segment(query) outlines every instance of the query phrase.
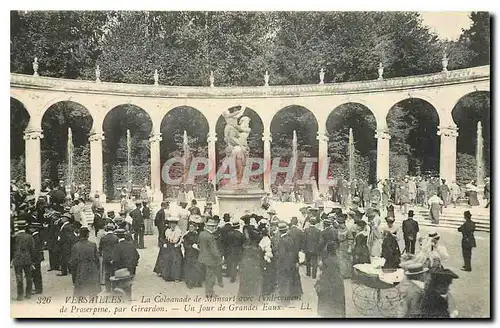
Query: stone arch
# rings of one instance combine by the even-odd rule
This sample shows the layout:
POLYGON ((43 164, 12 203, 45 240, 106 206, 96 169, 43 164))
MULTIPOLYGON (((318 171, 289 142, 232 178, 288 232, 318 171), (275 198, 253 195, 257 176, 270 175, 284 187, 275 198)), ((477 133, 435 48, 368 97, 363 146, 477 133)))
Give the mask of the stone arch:
POLYGON ((484 182, 484 177, 489 175, 491 171, 491 95, 490 91, 472 91, 462 96, 456 103, 451 112, 452 118, 458 129, 457 146, 457 171, 456 180, 459 185, 463 185, 477 179, 478 185, 484 182), (477 167, 478 125, 480 121, 482 132, 480 136, 483 145, 482 152, 482 166, 484 174, 477 176, 477 167))
POLYGON ((390 144, 390 176, 396 178, 402 178, 405 174, 414 175, 427 174, 439 176, 440 148, 440 139, 437 134, 440 121, 439 111, 428 101, 422 98, 408 97, 396 102, 389 110, 386 117, 387 125, 391 137, 390 144))
POLYGON ((328 152, 330 160, 329 167, 329 172, 333 177, 340 178, 351 179, 348 164, 348 154, 349 132, 351 127, 353 131, 353 143, 355 151, 354 161, 355 165, 354 178, 364 181, 373 181, 376 177, 377 144, 375 136, 377 129, 377 119, 374 112, 365 103, 354 101, 352 102, 345 102, 335 107, 328 116, 326 122, 326 131, 329 138, 328 148, 328 152))
MULTIPOLYGON (((298 156, 297 169, 295 174, 296 180, 308 179, 314 177, 318 182, 318 162, 314 163, 312 172, 310 176, 304 176, 305 165, 304 158, 318 158, 319 150, 319 143, 317 137, 319 129, 319 123, 312 111, 305 107, 295 105, 291 105, 280 109, 273 117, 270 126, 270 130, 272 139, 271 146, 271 157, 274 163, 274 158, 281 158, 280 166, 288 166, 292 157, 293 135, 293 130, 296 130, 297 138, 297 146, 298 156)), ((285 182, 285 174, 278 174, 275 181, 271 181, 275 193, 277 188, 285 182)))
MULTIPOLYGON (((160 130, 162 138, 160 145, 160 162, 162 167, 167 160, 174 157, 184 157, 183 144, 184 131, 186 131, 190 153, 190 158, 197 157, 208 158, 207 145, 207 139, 209 131, 209 122, 202 111, 192 106, 178 106, 168 110, 168 111, 163 117, 160 126, 160 130)), ((190 186, 193 190, 197 198, 205 196, 207 176, 198 176, 195 180, 195 184, 190 186)), ((161 187, 162 194, 169 198, 177 197, 179 186, 169 186, 162 180, 161 187)), ((183 166, 179 163, 175 163, 171 168, 169 173, 172 178, 176 179, 182 175, 183 166)))
POLYGON ((25 148, 24 133, 28 126, 31 117, 25 105, 15 97, 11 96, 10 101, 10 156, 11 178, 20 181, 24 180, 26 172, 25 159, 25 148))
POLYGON ((102 128, 104 133, 103 148, 104 180, 106 196, 110 199, 119 199, 119 188, 129 185, 127 181, 132 180, 132 185, 138 189, 150 184, 150 154, 149 139, 152 129, 153 124, 148 112, 139 106, 132 104, 121 104, 113 107, 106 114, 102 122, 102 128), (129 164, 129 148, 130 150, 130 167, 129 164), (127 132, 129 131, 130 139, 127 132))
POLYGON ((42 179, 49 179, 53 185, 57 185, 58 180, 64 180, 66 184, 81 184, 90 185, 90 154, 88 137, 93 123, 93 117, 87 108, 78 102, 67 100, 61 100, 52 103, 48 108, 43 108, 43 114, 40 121, 43 134, 41 141, 42 179), (72 169, 69 168, 70 159, 71 154, 72 169))
MULTIPOLYGON (((256 110, 253 109, 244 105, 236 105, 228 108, 225 110, 231 110, 245 108, 243 116, 249 117, 251 131, 247 140, 249 148, 249 157, 256 158, 263 158, 263 144, 262 137, 265 129, 263 120, 256 110)), ((221 112, 216 122, 215 131, 217 139, 216 144, 216 157, 217 169, 218 169, 227 155, 226 152, 226 145, 224 131, 227 123, 221 112)), ((263 175, 250 177, 250 182, 262 184, 263 175)), ((226 181, 218 181, 218 183, 224 184, 226 181)))

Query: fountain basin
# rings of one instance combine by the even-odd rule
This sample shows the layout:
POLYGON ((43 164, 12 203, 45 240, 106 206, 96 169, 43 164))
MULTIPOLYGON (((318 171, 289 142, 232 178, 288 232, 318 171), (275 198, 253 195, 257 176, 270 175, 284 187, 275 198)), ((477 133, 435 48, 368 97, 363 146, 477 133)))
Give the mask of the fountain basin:
POLYGON ((262 198, 266 195, 266 192, 258 187, 254 187, 246 185, 241 187, 223 188, 216 192, 217 199, 218 199, 219 214, 221 217, 224 213, 228 213, 235 218, 239 218, 245 214, 252 213, 259 213, 263 212, 261 205, 262 198))

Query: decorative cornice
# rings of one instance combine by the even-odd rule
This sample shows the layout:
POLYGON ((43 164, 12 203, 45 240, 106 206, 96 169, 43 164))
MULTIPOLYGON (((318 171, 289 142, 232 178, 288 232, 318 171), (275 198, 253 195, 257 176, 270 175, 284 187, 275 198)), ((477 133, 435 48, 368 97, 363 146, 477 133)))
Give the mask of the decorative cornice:
POLYGON ((150 136, 149 141, 151 143, 159 142, 162 141, 161 133, 157 133, 159 134, 154 134, 150 136))
POLYGON ((43 137, 43 131, 41 130, 32 130, 30 131, 25 131, 23 138, 25 140, 31 140, 42 139, 43 137))
POLYGON ((490 65, 482 66, 450 71, 445 74, 439 73, 377 80, 336 83, 301 85, 271 86, 264 88, 258 86, 254 87, 220 87, 170 86, 161 86, 104 82, 99 84, 91 81, 63 79, 44 77, 35 77, 28 75, 11 73, 11 88, 34 89, 65 92, 126 95, 132 97, 138 96, 149 97, 192 98, 226 98, 259 97, 307 96, 358 93, 419 88, 485 80, 490 80, 490 65))
POLYGON ((100 132, 96 133, 94 133, 89 136, 89 142, 96 142, 101 141, 105 139, 104 137, 104 133, 100 132))
POLYGON ((375 138, 385 140, 390 140, 391 138, 391 137, 388 130, 378 130, 376 134, 375 133, 375 138))
POLYGON ((272 142, 272 137, 270 132, 266 132, 268 133, 262 133, 262 141, 265 142, 272 142))
POLYGON ((458 137, 458 128, 454 126, 438 126, 438 130, 437 135, 447 137, 454 138, 458 137))
POLYGON ((215 143, 217 140, 217 138, 216 133, 208 133, 207 140, 207 142, 211 143, 209 142, 211 142, 215 143))
POLYGON ((329 139, 326 133, 324 132, 317 132, 317 136, 316 139, 321 142, 328 142, 329 140, 329 139))

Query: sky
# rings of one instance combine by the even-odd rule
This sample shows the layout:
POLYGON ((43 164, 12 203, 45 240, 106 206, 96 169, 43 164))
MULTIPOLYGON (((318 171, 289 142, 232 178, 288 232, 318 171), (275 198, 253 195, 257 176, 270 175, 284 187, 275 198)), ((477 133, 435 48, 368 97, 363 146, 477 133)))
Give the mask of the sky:
POLYGON ((439 36, 439 38, 443 40, 448 39, 453 40, 457 40, 461 33, 462 29, 466 29, 469 28, 472 22, 468 16, 470 12, 463 11, 459 12, 420 12, 423 20, 423 24, 427 26, 439 36))

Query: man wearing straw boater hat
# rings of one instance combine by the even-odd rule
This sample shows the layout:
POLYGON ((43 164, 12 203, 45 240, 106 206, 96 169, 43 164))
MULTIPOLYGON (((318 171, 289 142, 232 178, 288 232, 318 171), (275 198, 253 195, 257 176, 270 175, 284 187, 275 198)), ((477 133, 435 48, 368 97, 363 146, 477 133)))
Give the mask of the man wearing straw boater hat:
POLYGON ((429 269, 423 267, 423 264, 419 263, 410 263, 406 264, 402 263, 401 266, 405 271, 405 277, 399 287, 401 294, 401 301, 398 310, 398 318, 416 318, 420 316, 421 311, 420 307, 424 291, 425 282, 429 269))
POLYGON ((276 250, 275 254, 277 261, 277 275, 278 295, 285 298, 282 300, 285 304, 289 302, 288 297, 300 296, 302 293, 302 287, 298 270, 299 266, 299 258, 298 253, 294 247, 294 239, 289 235, 288 223, 281 221, 278 224, 278 231, 280 236, 276 244, 276 250))
POLYGON ((216 231, 219 221, 209 217, 205 225, 205 229, 200 232, 198 244, 199 252, 198 261, 205 266, 206 271, 205 276, 205 296, 214 296, 214 285, 221 269, 222 261, 222 257, 215 238, 214 233, 216 231))
POLYGON ((15 272, 17 289, 17 299, 15 300, 21 301, 24 299, 30 299, 32 292, 32 275, 33 265, 32 254, 35 252, 33 236, 26 232, 26 221, 17 221, 14 227, 15 234, 14 239, 14 253, 12 263, 15 272), (23 271, 26 282, 26 288, 24 291, 23 276, 23 271))
POLYGON ((132 280, 134 276, 130 272, 127 268, 123 268, 115 271, 113 276, 109 277, 110 282, 113 287, 112 289, 113 293, 123 297, 122 300, 125 301, 130 301, 132 293, 132 280))

